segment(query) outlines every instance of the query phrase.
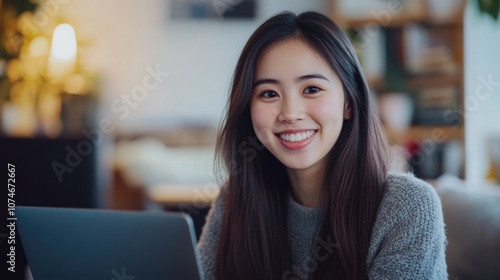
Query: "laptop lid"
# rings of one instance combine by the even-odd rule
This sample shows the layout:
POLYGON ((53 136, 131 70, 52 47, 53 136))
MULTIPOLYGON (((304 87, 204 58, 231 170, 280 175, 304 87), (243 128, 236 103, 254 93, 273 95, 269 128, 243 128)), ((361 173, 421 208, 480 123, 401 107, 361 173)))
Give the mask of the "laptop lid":
POLYGON ((18 230, 34 280, 80 279, 137 280, 145 279, 196 280, 203 279, 200 260, 196 245, 193 223, 188 215, 180 213, 128 211, 35 207, 27 207, 17 206, 16 211, 18 230))

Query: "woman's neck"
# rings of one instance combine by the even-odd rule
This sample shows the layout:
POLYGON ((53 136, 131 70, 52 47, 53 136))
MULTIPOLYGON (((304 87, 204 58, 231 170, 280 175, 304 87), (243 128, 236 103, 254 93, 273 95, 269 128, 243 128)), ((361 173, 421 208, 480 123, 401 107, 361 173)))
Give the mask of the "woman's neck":
POLYGON ((309 207, 319 207, 319 201, 320 189, 322 184, 321 179, 323 177, 320 172, 318 172, 317 168, 310 168, 299 170, 287 169, 288 174, 291 184, 292 190, 292 194, 295 200, 300 204, 309 207))

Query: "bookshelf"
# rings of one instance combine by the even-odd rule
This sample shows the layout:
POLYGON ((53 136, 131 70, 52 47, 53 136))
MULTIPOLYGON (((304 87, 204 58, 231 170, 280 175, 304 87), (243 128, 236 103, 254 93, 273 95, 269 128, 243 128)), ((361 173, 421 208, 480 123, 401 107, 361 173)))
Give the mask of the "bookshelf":
MULTIPOLYGON (((463 18, 465 1, 456 1, 445 15, 432 6, 438 2, 434 0, 411 1, 407 0, 393 1, 364 1, 368 5, 374 2, 374 7, 363 7, 341 0, 332 0, 331 17, 349 34, 358 54, 370 88, 379 103, 384 95, 407 96, 411 110, 401 109, 396 106, 379 108, 379 112, 391 144, 400 146, 404 148, 413 147, 425 141, 431 141, 435 143, 438 150, 445 147, 448 142, 460 143, 461 147, 462 161, 459 176, 463 177, 465 159, 464 154, 464 114, 463 110, 464 100, 463 67, 463 18), (405 110, 411 113, 410 122, 403 128, 391 127, 391 122, 383 120, 388 108, 395 110, 405 110), (388 6, 392 3, 399 3, 399 6, 388 6), (379 49, 378 53, 373 49, 379 49)), ((443 151, 438 151, 439 155, 428 156, 439 162, 434 165, 439 167, 439 173, 444 171, 443 151)), ((423 178, 433 179, 437 174, 421 174, 423 178)))

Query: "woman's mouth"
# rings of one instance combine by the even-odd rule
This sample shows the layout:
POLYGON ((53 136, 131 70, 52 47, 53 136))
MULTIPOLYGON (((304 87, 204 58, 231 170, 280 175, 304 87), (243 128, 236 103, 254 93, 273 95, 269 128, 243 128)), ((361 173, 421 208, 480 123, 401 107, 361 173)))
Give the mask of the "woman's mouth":
POLYGON ((288 142, 299 142, 309 138, 315 133, 315 130, 311 130, 309 131, 304 131, 296 133, 288 133, 278 134, 280 138, 288 142))
POLYGON ((303 130, 305 131, 293 132, 288 132, 275 134, 283 146, 288 149, 293 150, 299 150, 307 146, 313 139, 316 134, 317 130, 303 130))

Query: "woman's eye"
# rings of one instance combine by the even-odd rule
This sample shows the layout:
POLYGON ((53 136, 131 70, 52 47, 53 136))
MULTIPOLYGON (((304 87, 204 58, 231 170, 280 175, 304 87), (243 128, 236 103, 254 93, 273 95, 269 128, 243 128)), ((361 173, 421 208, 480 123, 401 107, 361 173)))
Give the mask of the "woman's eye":
POLYGON ((305 93, 310 94, 319 92, 321 90, 318 87, 314 86, 309 86, 311 87, 307 87, 304 91, 305 93))
POLYGON ((278 96, 276 92, 272 91, 266 91, 262 93, 261 94, 260 96, 267 98, 273 98, 278 96))

